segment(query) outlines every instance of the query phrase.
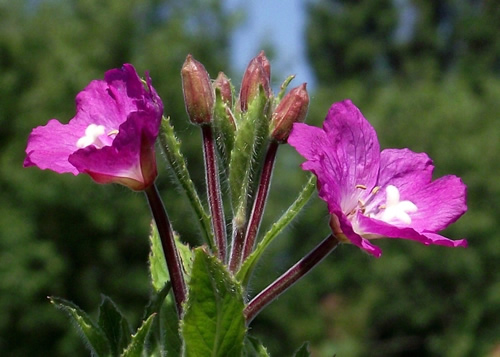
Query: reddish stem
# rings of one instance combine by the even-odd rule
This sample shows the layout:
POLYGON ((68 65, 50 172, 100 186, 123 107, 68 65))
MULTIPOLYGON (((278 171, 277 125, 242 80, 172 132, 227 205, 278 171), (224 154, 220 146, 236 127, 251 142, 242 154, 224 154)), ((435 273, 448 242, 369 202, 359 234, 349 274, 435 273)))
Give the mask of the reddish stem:
POLYGON ((154 184, 145 189, 145 191, 149 205, 158 230, 168 270, 174 296, 177 311, 179 318, 182 316, 182 305, 186 298, 186 286, 183 273, 183 269, 175 243, 173 234, 167 213, 164 206, 156 186, 154 184))
POLYGON ((226 259, 226 230, 224 213, 222 205, 222 200, 217 159, 215 151, 215 141, 213 137, 211 126, 207 125, 203 125, 201 126, 203 138, 203 148, 205 163, 206 174, 207 192, 211 217, 218 257, 224 263, 226 259))
POLYGON ((259 183, 257 190, 256 196, 251 213, 244 240, 242 261, 244 261, 252 252, 254 248, 256 237, 258 233, 266 203, 269 190, 271 183, 271 179, 279 143, 275 141, 271 141, 266 154, 259 183))
POLYGON ((253 320, 258 313, 296 282, 303 277, 337 247, 339 240, 332 234, 326 238, 307 255, 298 262, 250 301, 244 311, 246 319, 247 325, 253 320))
POLYGON ((229 271, 234 272, 240 267, 243 250, 244 239, 245 233, 245 225, 239 224, 233 220, 233 231, 232 244, 229 262, 229 271))

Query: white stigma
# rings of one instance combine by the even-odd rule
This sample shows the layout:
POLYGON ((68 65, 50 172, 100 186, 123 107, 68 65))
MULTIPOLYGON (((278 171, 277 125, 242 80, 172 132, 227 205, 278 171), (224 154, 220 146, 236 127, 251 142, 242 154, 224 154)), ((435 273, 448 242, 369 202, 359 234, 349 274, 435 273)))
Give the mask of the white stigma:
POLYGON ((390 222, 396 220, 402 222, 406 224, 411 224, 412 221, 408 213, 413 213, 417 211, 417 206, 413 202, 406 200, 400 201, 400 195, 399 191, 396 187, 392 185, 388 185, 386 188, 386 203, 382 215, 381 219, 386 222, 390 222))
POLYGON ((91 124, 85 129, 85 135, 77 140, 76 146, 81 149, 91 145, 94 145, 99 148, 105 145, 99 140, 99 136, 103 135, 105 132, 105 127, 101 125, 91 124))

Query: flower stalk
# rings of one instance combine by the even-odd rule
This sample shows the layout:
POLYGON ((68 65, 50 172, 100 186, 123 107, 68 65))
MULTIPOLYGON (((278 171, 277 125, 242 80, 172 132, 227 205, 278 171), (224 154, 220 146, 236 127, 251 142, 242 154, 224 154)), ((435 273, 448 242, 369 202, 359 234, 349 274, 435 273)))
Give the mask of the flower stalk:
POLYGON ((254 248, 256 239, 260 226, 267 199, 268 194, 271 183, 272 175, 273 170, 279 143, 275 141, 271 141, 268 147, 264 162, 260 179, 255 199, 249 220, 243 244, 242 261, 244 261, 252 252, 254 248))
POLYGON ((244 311, 247 325, 269 304, 277 298, 290 287, 302 278, 316 266, 338 246, 340 242, 335 235, 331 234, 326 238, 309 253, 262 291, 250 301, 244 311))
POLYGON ((173 233, 168 216, 156 186, 155 183, 144 190, 153 216, 158 230, 168 270, 174 296, 177 313, 180 319, 182 315, 183 309, 183 304, 186 299, 187 290, 181 261, 174 239, 173 233))
POLYGON ((231 251, 229 259, 229 270, 234 273, 238 269, 241 264, 245 234, 246 221, 240 218, 241 214, 237 214, 237 216, 233 220, 233 231, 231 251))
POLYGON ((217 249, 217 257, 224 263, 226 259, 227 239, 225 220, 222 202, 219 174, 216 152, 216 143, 214 139, 211 126, 207 125, 202 125, 201 127, 203 139, 203 148, 205 163, 205 168, 208 198, 211 217, 215 240, 215 245, 217 249))

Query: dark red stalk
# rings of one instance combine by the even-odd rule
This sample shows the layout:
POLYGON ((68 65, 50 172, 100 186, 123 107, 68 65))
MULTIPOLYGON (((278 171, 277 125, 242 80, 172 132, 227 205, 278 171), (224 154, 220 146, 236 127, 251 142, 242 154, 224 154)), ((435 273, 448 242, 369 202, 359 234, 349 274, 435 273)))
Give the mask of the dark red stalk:
POLYGON ((215 240, 215 245, 217 248, 217 255, 222 262, 225 262, 226 258, 226 247, 227 243, 225 219, 222 203, 219 174, 215 149, 216 144, 213 136, 211 126, 207 125, 203 125, 201 126, 203 138, 203 148, 205 163, 206 174, 207 192, 211 217, 215 240))
POLYGON ((235 273, 238 268, 240 267, 243 250, 244 239, 245 235, 245 225, 237 222, 233 219, 233 232, 231 252, 230 256, 229 265, 229 271, 235 273))
POLYGON ((265 157, 259 184, 257 190, 256 196, 251 213, 244 240, 242 262, 251 254, 254 248, 256 237, 258 233, 266 203, 269 190, 271 183, 272 174, 279 144, 277 141, 272 140, 270 143, 265 157))
POLYGON ((303 277, 337 247, 339 240, 332 234, 326 238, 307 255, 298 262, 250 301, 244 311, 247 325, 253 320, 258 313, 296 282, 303 277))
POLYGON ((169 274, 179 319, 182 315, 182 305, 186 298, 186 286, 183 273, 183 268, 175 242, 168 216, 156 186, 154 184, 145 189, 146 196, 159 233, 160 238, 169 274))

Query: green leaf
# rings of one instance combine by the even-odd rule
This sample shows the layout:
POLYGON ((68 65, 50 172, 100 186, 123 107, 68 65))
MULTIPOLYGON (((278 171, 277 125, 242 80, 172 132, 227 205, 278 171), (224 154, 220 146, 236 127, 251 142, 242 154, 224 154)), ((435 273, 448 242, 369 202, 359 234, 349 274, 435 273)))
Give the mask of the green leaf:
POLYGON ((143 318, 144 320, 149 316, 155 313, 159 313, 160 310, 171 288, 171 283, 167 282, 163 288, 164 289, 162 289, 158 291, 155 290, 152 294, 148 303, 145 309, 145 312, 143 318))
MULTIPOLYGON (((151 278, 153 287, 157 292, 163 289, 169 280, 169 276, 161 242, 154 220, 151 224, 150 243, 149 265, 151 278)), ((192 252, 188 245, 181 242, 179 237, 174 231, 174 238, 185 273, 185 280, 189 279, 192 262, 192 252)))
POLYGON ((157 344, 168 356, 180 356, 182 347, 182 343, 179 332, 179 321, 173 297, 171 291, 171 285, 169 281, 162 290, 158 292, 154 292, 146 309, 144 319, 152 314, 156 314, 160 317, 154 321, 153 327, 157 344))
POLYGON ((132 332, 129 323, 114 303, 109 297, 102 295, 102 299, 99 311, 98 324, 106 335, 110 345, 112 355, 119 355, 126 347, 130 341, 130 336, 132 332))
POLYGON ((309 344, 310 343, 306 342, 295 352, 294 357, 310 357, 309 344))
POLYGON ((111 350, 109 341, 104 332, 85 312, 72 302, 56 297, 50 297, 50 302, 60 309, 67 313, 80 331, 83 340, 93 355, 101 357, 102 356, 111 356, 111 350))
POLYGON ((143 316, 143 321, 153 314, 156 314, 160 316, 160 319, 155 319, 152 328, 152 334, 154 334, 155 339, 153 343, 155 349, 160 349, 163 343, 163 335, 160 322, 161 318, 161 311, 170 290, 171 290, 171 285, 169 281, 162 290, 158 291, 154 290, 146 307, 145 312, 143 316))
POLYGON ((182 350, 182 342, 179 329, 179 320, 172 293, 168 295, 163 304, 160 311, 160 332, 162 349, 166 352, 169 357, 175 356, 176 357, 180 357, 182 350))
POLYGON ((244 354, 242 354, 246 357, 270 357, 270 355, 267 350, 257 338, 251 336, 247 336, 245 339, 245 347, 244 354))
POLYGON ((237 222, 244 224, 246 220, 249 199, 252 187, 251 177, 258 172, 261 164, 261 160, 259 160, 263 155, 267 141, 267 137, 269 129, 269 101, 261 87, 258 96, 250 103, 247 113, 242 113, 239 119, 229 167, 229 182, 233 212, 237 222))
POLYGON ((132 335, 130 344, 120 357, 142 357, 146 345, 146 341, 154 319, 156 315, 151 315, 147 320, 143 322, 142 326, 137 330, 136 334, 132 335))
POLYGON ((267 247, 297 215, 309 200, 315 191, 316 183, 316 179, 314 175, 310 175, 309 179, 296 199, 283 215, 275 222, 255 249, 244 262, 236 275, 237 280, 241 282, 243 286, 247 285, 254 268, 267 247))
POLYGON ((186 357, 211 356, 241 356, 243 347, 243 340, 246 332, 245 319, 243 314, 244 304, 240 285, 236 282, 223 264, 215 257, 207 254, 203 248, 196 248, 191 279, 188 285, 189 291, 188 299, 185 305, 185 314, 181 324, 181 331, 184 342, 184 351, 186 357))
POLYGON ((210 217, 204 207, 200 199, 196 189, 188 171, 186 161, 180 149, 181 145, 180 140, 176 137, 173 126, 170 122, 170 118, 163 118, 161 126, 161 132, 159 136, 161 147, 173 171, 178 182, 186 194, 189 201, 197 217, 196 221, 200 224, 200 228, 206 244, 214 251, 214 240, 211 226, 210 217))
POLYGON ((165 285, 169 280, 169 276, 165 258, 158 231, 154 221, 151 223, 150 240, 149 269, 151 277, 152 285, 155 291, 161 291, 165 285))

